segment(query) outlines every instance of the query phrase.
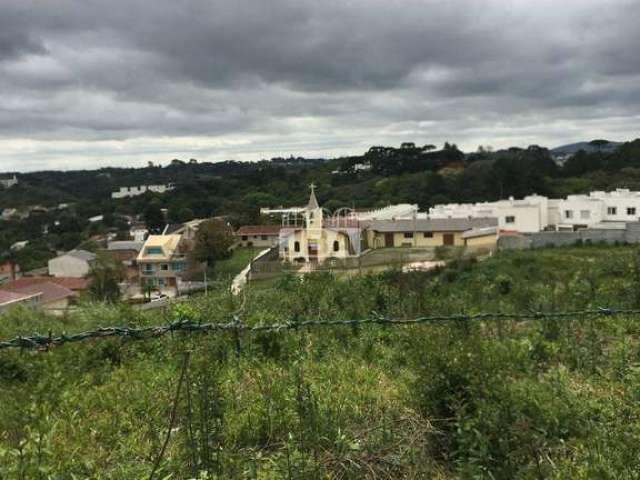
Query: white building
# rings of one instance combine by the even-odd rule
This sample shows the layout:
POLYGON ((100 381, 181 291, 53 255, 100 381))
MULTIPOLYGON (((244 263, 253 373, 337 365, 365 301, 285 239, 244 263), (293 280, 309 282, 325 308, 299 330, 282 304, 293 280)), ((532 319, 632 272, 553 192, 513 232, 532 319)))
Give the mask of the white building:
POLYGON ((133 197, 145 194, 146 192, 161 193, 159 194, 165 193, 174 189, 174 187, 171 183, 167 185, 146 185, 130 187, 122 187, 117 191, 112 193, 112 199, 121 199, 126 198, 133 197))
POLYGON ((640 218, 640 192, 636 192, 625 189, 619 189, 609 192, 599 191, 591 192, 587 195, 570 195, 565 199, 559 201, 560 220, 558 224, 558 229, 574 229, 591 227, 596 224, 605 224, 609 222, 637 222, 640 218))
POLYGON ((49 275, 56 277, 62 277, 83 278, 88 274, 92 265, 96 258, 96 254, 83 250, 73 250, 48 261, 48 265, 49 275))
POLYGON ((432 218, 436 219, 451 218, 497 218, 499 229, 517 231, 525 233, 539 232, 550 225, 549 201, 545 196, 532 195, 520 200, 511 198, 492 202, 482 202, 470 204, 451 204, 437 205, 429 209, 428 214, 418 214, 418 218, 432 218))
POLYGON ((7 189, 12 187, 13 186, 18 184, 18 180, 15 174, 10 178, 6 179, 0 179, 0 187, 7 189))
POLYGON ((510 230, 526 233, 533 233, 545 230, 573 230, 592 227, 596 225, 602 226, 612 222, 635 222, 640 220, 640 193, 624 189, 617 189, 611 192, 595 191, 588 194, 570 195, 563 199, 549 199, 543 196, 532 195, 520 200, 513 199, 467 204, 446 204, 433 206, 427 214, 417 214, 418 218, 426 217, 431 218, 483 218, 488 217, 497 218, 500 230, 510 230))

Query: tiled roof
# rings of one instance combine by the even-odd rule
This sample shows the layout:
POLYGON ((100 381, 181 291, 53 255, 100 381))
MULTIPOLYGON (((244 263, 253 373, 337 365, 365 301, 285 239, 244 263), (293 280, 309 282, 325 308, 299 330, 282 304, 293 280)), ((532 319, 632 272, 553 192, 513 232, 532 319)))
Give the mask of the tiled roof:
POLYGON ((144 242, 126 241, 113 241, 108 243, 108 250, 111 251, 137 251, 137 252, 141 251, 144 244, 144 242))
POLYGON ((146 259, 153 260, 158 260, 167 259, 173 256, 180 243, 182 236, 175 234, 170 235, 152 235, 148 237, 138 257, 138 260, 143 261, 146 259), (147 254, 147 249, 154 247, 161 248, 163 253, 161 255, 147 254))
POLYGON ((281 227, 280 225, 247 225, 239 228, 235 233, 237 236, 250 235, 279 235, 281 227))
POLYGON ((419 218, 415 219, 383 220, 375 220, 368 222, 363 222, 372 230, 382 232, 440 231, 446 232, 461 231, 465 231, 474 228, 481 228, 497 226, 497 219, 493 218, 460 218, 432 219, 419 218))
POLYGON ((13 293, 32 295, 35 294, 40 294, 41 298, 40 303, 44 304, 70 297, 76 296, 76 293, 65 287, 49 281, 47 282, 37 283, 20 287, 13 286, 9 291, 13 293))
POLYGON ((19 302, 24 301, 34 296, 33 294, 26 294, 11 292, 4 291, 0 291, 0 306, 19 302))
POLYGON ((466 231, 462 233, 462 238, 474 238, 492 235, 495 236, 497 235, 498 229, 497 227, 484 227, 480 228, 474 228, 470 230, 466 231))
POLYGON ((70 256, 79 259, 84 260, 88 262, 92 261, 96 259, 96 255, 94 253, 83 250, 72 250, 61 256, 70 256))
POLYGON ((70 290, 76 291, 85 290, 88 286, 88 281, 83 278, 61 277, 22 277, 22 278, 6 283, 0 286, 0 290, 10 291, 45 283, 54 283, 70 290))

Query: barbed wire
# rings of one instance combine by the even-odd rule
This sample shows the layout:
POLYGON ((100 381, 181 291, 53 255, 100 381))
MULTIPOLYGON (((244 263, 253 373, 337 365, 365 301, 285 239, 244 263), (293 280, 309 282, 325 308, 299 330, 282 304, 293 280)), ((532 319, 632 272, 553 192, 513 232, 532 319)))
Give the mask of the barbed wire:
POLYGON ((307 320, 251 325, 243 323, 238 315, 234 315, 232 321, 225 323, 200 323, 187 320, 180 320, 163 325, 140 327, 116 326, 99 328, 72 334, 63 333, 55 336, 50 332, 46 335, 35 333, 29 336, 19 336, 0 342, 0 350, 13 349, 40 349, 45 350, 49 347, 95 339, 121 337, 136 340, 141 340, 159 337, 174 332, 197 333, 232 332, 236 334, 242 333, 281 332, 322 327, 350 327, 372 325, 401 326, 432 323, 501 320, 526 321, 544 319, 583 318, 589 316, 620 316, 625 315, 640 316, 640 309, 617 309, 600 307, 596 309, 586 310, 548 312, 492 313, 436 315, 405 319, 397 319, 389 318, 375 312, 369 318, 350 320, 307 320))

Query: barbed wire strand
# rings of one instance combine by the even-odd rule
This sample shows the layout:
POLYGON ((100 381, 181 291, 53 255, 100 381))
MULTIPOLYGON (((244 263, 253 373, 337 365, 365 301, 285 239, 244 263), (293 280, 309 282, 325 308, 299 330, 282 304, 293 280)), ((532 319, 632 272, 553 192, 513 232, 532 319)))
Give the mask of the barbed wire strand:
POLYGON ((113 337, 122 337, 134 340, 141 340, 158 337, 175 332, 198 333, 209 333, 229 331, 235 333, 254 333, 273 332, 278 333, 287 331, 323 327, 352 327, 376 324, 380 325, 397 326, 432 323, 501 320, 527 321, 541 319, 580 318, 586 316, 640 316, 640 309, 615 309, 602 307, 597 309, 588 310, 545 312, 460 314, 427 316, 405 319, 388 318, 375 312, 369 318, 352 320, 309 320, 282 322, 278 323, 249 325, 242 322, 236 314, 229 323, 199 323, 188 320, 181 320, 163 325, 140 327, 116 326, 99 328, 73 334, 64 333, 53 337, 50 332, 46 335, 35 333, 29 336, 20 336, 0 342, 0 350, 13 349, 33 349, 46 350, 50 347, 93 339, 101 339, 113 337))

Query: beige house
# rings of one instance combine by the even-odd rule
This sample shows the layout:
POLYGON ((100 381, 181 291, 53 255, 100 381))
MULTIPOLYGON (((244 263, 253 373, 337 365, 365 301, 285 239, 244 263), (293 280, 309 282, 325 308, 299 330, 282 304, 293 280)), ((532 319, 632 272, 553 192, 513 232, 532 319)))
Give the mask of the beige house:
POLYGON ((471 244, 477 241, 465 238, 464 233, 474 229, 493 228, 493 233, 484 232, 479 238, 483 238, 483 241, 487 241, 487 237, 497 237, 497 220, 492 218, 457 218, 435 219, 416 218, 412 219, 386 220, 374 220, 366 223, 363 228, 365 241, 368 248, 419 247, 462 246, 468 245, 467 240, 471 240, 471 244))
POLYGON ((281 227, 280 225, 247 225, 239 228, 234 234, 236 241, 236 245, 242 247, 254 247, 267 248, 275 246, 278 244, 281 227))
POLYGON ((353 238, 359 238, 359 234, 354 236, 350 235, 349 229, 332 227, 325 223, 322 210, 318 204, 315 194, 313 184, 308 204, 302 211, 303 221, 299 227, 283 227, 280 231, 280 258, 292 262, 310 262, 321 263, 330 258, 344 258, 355 255, 359 246, 353 238))
POLYGON ((171 234, 167 235, 152 235, 148 237, 136 260, 138 264, 141 288, 150 287, 168 295, 175 295, 179 293, 179 280, 187 267, 187 253, 190 247, 183 240, 181 234, 171 234))
POLYGON ((463 232, 462 236, 463 238, 465 247, 472 249, 480 249, 497 250, 497 242, 499 235, 499 229, 496 227, 482 227, 480 228, 476 228, 463 232))

